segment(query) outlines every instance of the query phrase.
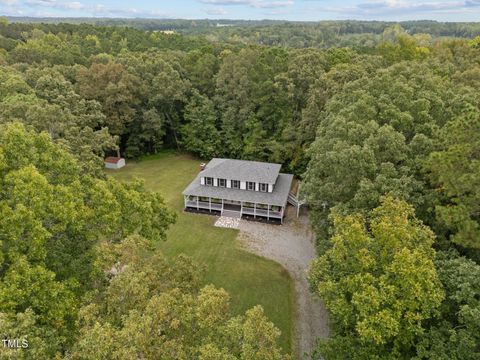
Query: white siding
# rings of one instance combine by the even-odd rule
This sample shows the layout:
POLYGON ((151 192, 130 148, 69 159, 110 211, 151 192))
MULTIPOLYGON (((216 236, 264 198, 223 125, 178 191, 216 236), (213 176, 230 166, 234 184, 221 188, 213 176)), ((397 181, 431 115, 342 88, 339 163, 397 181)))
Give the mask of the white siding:
POLYGON ((205 185, 205 178, 203 177, 201 177, 200 180, 201 185, 205 185))
POLYGON ((226 180, 226 186, 227 188, 231 188, 231 180, 226 180))
POLYGON ((219 179, 215 178, 213 180, 213 186, 218 186, 218 180, 219 179))
POLYGON ((271 192, 269 193, 273 192, 273 184, 268 184, 268 192, 271 192))
POLYGON ((255 183, 255 191, 259 191, 259 183, 255 183))
POLYGON ((123 158, 119 160, 118 161, 117 163, 113 163, 105 162, 105 167, 109 169, 119 169, 125 166, 125 161, 123 158))
POLYGON ((245 181, 241 181, 240 184, 240 189, 245 190, 246 190, 246 183, 245 181))

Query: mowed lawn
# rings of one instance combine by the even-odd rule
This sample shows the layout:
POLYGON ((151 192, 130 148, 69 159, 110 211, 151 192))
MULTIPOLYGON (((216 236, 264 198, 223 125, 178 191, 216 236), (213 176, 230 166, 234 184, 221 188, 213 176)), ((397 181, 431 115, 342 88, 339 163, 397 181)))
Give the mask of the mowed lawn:
POLYGON ((160 243, 159 247, 168 258, 182 253, 186 254, 207 267, 205 278, 206 283, 211 283, 228 291, 231 296, 232 311, 237 315, 258 304, 262 305, 267 316, 282 332, 280 342, 286 352, 291 352, 292 348, 293 317, 294 309, 293 283, 287 272, 278 264, 240 249, 236 239, 238 230, 217 228, 212 225, 217 217, 206 215, 184 213, 182 192, 198 173, 200 161, 189 156, 172 153, 162 153, 136 162, 128 161, 125 168, 118 170, 107 170, 108 174, 122 181, 126 181, 136 177, 143 179, 147 188, 160 193, 165 199, 168 205, 178 213, 177 221, 169 231, 167 241, 160 243))

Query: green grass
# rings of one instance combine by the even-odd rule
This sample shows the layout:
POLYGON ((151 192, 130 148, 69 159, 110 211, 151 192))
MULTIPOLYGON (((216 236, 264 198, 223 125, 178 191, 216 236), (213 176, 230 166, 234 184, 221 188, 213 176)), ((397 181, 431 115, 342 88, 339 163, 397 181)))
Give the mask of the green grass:
POLYGON ((240 314, 258 304, 262 305, 268 318, 281 330, 280 344, 286 352, 292 352, 293 314, 294 301, 293 290, 293 283, 287 272, 278 264, 240 249, 236 239, 238 230, 217 228, 213 226, 215 216, 184 213, 182 192, 198 173, 200 161, 188 156, 167 152, 142 159, 140 162, 129 162, 125 168, 115 171, 109 170, 109 174, 120 180, 126 181, 136 177, 144 179, 146 187, 161 194, 169 206, 178 213, 177 222, 169 229, 167 241, 158 244, 161 250, 168 258, 182 253, 186 254, 207 267, 205 278, 206 283, 211 283, 230 292, 233 313, 240 314))

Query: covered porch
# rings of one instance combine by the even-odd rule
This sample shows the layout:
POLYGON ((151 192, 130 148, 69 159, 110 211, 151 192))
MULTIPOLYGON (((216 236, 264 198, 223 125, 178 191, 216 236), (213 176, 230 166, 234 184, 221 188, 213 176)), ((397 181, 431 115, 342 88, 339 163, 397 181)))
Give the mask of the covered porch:
POLYGON ((210 212, 223 214, 226 212, 230 213, 234 212, 238 212, 239 217, 246 217, 255 219, 258 218, 263 218, 268 220, 272 219, 276 219, 283 223, 284 210, 284 206, 273 205, 269 204, 230 200, 217 198, 196 196, 192 195, 184 195, 185 209, 191 209, 199 211, 202 210, 206 210, 210 212))

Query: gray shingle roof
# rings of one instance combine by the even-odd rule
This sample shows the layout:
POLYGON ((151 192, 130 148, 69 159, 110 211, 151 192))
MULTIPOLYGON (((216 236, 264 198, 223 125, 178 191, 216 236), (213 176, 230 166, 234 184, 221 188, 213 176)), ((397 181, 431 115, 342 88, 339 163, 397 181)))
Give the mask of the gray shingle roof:
POLYGON ((253 182, 274 184, 276 181, 281 168, 280 164, 251 161, 229 159, 217 158, 213 158, 202 172, 202 176, 208 177, 229 179, 232 180, 249 181, 253 182))
POLYGON ((197 176, 187 188, 183 191, 183 195, 188 195, 206 197, 217 198, 236 201, 240 201, 273 205, 282 206, 286 204, 291 185, 294 175, 279 173, 275 183, 274 189, 272 193, 235 189, 201 185, 200 182, 200 175, 204 176, 204 171, 200 172, 197 176))

